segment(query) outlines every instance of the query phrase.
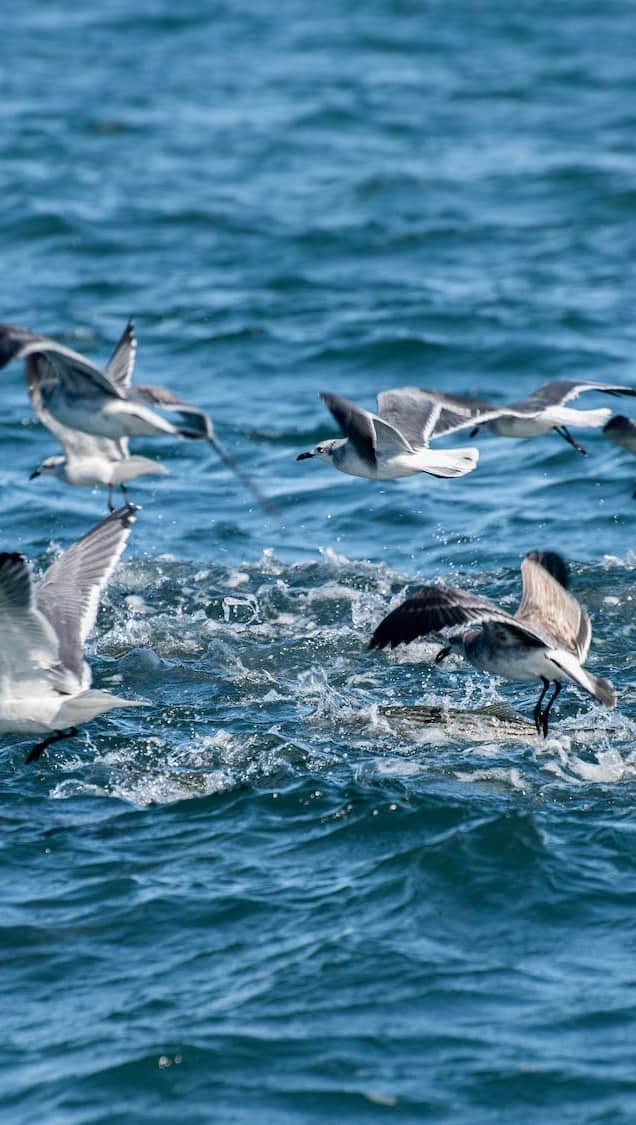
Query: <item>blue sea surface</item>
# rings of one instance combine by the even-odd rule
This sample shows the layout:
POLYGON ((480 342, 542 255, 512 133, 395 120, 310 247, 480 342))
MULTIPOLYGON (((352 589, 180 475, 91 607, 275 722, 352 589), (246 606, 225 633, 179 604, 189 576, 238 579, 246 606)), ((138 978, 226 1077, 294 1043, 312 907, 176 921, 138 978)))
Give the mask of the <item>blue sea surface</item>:
MULTIPOLYGON (((96 685, 152 704, 99 719, 25 768, 29 738, 3 736, 0 755, 1 951, 0 1120, 16 1125, 415 1123, 632 1123, 636 1118, 636 762, 634 460, 591 430, 575 430, 590 452, 586 459, 553 434, 526 443, 481 436, 479 469, 463 479, 373 483, 295 457, 336 432, 317 392, 336 391, 371 409, 379 390, 409 384, 506 401, 560 376, 636 384, 636 23, 633 4, 387 0, 264 3, 260 0, 105 0, 101 5, 25 0, 4 10, 0 87, 0 320, 28 325, 104 363, 130 314, 139 338, 137 381, 166 385, 211 412, 220 438, 280 510, 270 519, 203 443, 138 439, 136 451, 162 459, 171 475, 134 482, 130 493, 143 509, 105 596, 89 651, 96 685), (571 687, 562 693, 545 743, 530 724, 537 686, 491 680, 455 658, 436 667, 433 643, 370 654, 366 642, 384 613, 424 582, 451 581, 516 607, 522 555, 535 547, 559 550, 572 562, 572 589, 593 617, 590 669, 615 681, 619 707, 608 713, 571 687)), ((56 442, 33 418, 20 362, 2 370, 0 546, 29 556, 39 571, 105 513, 105 494, 28 476, 56 442)), ((574 406, 630 411, 630 401, 588 395, 574 406)))

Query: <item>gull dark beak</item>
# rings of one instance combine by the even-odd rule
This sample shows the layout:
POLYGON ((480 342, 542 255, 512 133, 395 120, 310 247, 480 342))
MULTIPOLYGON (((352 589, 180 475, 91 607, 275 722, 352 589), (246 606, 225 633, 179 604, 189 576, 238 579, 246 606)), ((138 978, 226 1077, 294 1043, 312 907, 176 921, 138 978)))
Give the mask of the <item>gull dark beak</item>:
POLYGON ((39 469, 35 469, 30 475, 28 480, 32 480, 41 475, 41 473, 39 469))
POLYGON ((452 652, 451 646, 447 646, 439 650, 435 657, 435 663, 439 664, 452 652))
POLYGON ((313 452, 309 451, 308 452, 304 452, 298 455, 296 458, 297 461, 301 461, 301 460, 313 458, 315 455, 313 452))

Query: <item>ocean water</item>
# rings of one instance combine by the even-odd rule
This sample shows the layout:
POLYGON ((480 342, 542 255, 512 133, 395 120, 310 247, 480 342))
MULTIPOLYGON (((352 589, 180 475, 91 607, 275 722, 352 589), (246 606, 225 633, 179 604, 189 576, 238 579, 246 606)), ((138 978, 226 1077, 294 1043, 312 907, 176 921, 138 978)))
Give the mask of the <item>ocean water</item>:
MULTIPOLYGON (((462 480, 371 484, 294 457, 335 431, 317 392, 334 390, 372 408, 378 390, 410 383, 501 399, 519 397, 546 379, 571 376, 636 384, 636 157, 634 152, 636 23, 631 3, 457 3, 369 0, 365 5, 147 0, 86 5, 25 0, 4 12, 0 80, 1 320, 25 324, 105 361, 129 314, 137 319, 139 380, 168 385, 211 411, 221 438, 277 504, 280 518, 266 518, 210 451, 189 443, 138 441, 139 452, 161 457, 171 476, 132 486, 142 512, 106 596, 89 649, 96 684, 151 701, 151 708, 112 713, 25 769, 29 739, 3 737, 0 758, 2 889, 0 1118, 15 1125, 171 1122, 291 1125, 319 1122, 634 1122, 635 1116, 636 701, 634 647, 636 463, 593 432, 577 432, 590 451, 583 459, 555 435, 525 443, 482 437, 479 470, 462 480), (450 580, 516 606, 521 557, 533 547, 560 549, 572 563, 574 593, 588 606, 595 630, 589 668, 614 680, 620 704, 609 714, 570 688, 559 699, 549 740, 539 742, 530 723, 536 688, 493 681, 455 660, 436 668, 430 643, 371 655, 365 644, 384 612, 423 582, 450 580)), ((106 496, 27 476, 56 443, 32 419, 19 363, 2 370, 0 493, 2 548, 23 551, 41 568, 103 515, 106 496)), ((580 404, 630 411, 629 402, 588 396, 580 404)))

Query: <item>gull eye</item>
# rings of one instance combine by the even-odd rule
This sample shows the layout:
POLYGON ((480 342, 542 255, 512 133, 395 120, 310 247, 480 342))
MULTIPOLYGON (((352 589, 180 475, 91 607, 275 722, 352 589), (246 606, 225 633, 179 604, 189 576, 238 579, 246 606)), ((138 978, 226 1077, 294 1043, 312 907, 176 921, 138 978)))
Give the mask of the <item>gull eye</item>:
POLYGON ((324 446, 320 445, 317 446, 317 451, 318 453, 322 453, 324 450, 324 446))

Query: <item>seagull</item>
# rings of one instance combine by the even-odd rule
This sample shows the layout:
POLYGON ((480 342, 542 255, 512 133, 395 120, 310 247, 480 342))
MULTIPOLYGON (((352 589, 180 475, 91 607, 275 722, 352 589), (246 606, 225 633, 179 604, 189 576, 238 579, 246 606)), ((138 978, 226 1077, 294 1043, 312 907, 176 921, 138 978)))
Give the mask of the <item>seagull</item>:
MULTIPOLYGON (((636 456, 636 422, 633 420, 623 415, 616 415, 607 422, 603 429, 604 436, 613 444, 628 451, 630 453, 636 456)), ((636 498, 636 489, 633 494, 633 498, 636 498)))
POLYGON ((298 454, 297 460, 319 457, 340 471, 351 475, 380 480, 391 480, 424 472, 440 478, 463 476, 475 469, 479 458, 479 450, 470 447, 454 450, 433 450, 427 446, 440 409, 432 405, 426 413, 412 411, 411 396, 393 392, 378 394, 378 414, 374 414, 335 394, 321 392, 321 398, 331 413, 345 437, 321 442, 314 450, 298 454))
POLYGON ((612 413, 609 409, 577 410, 564 405, 588 390, 613 395, 636 396, 636 389, 622 385, 562 379, 544 384, 525 399, 499 406, 468 396, 455 396, 413 387, 400 388, 390 393, 397 395, 410 395, 414 409, 425 410, 427 401, 439 405, 440 413, 430 437, 434 439, 471 426, 471 438, 482 428, 500 436, 523 439, 542 435, 553 430, 584 456, 587 451, 570 434, 568 426, 601 427, 612 413))
POLYGON ((116 442, 103 438, 96 438, 78 431, 67 430, 69 436, 63 440, 65 454, 46 457, 29 476, 30 480, 43 476, 52 476, 68 485, 89 487, 108 486, 108 510, 114 512, 113 489, 119 486, 125 499, 128 499, 127 483, 143 475, 156 474, 166 474, 170 471, 160 463, 146 457, 132 456, 127 453, 127 438, 116 442))
POLYGON ((452 652, 458 653, 480 670, 514 681, 540 680, 543 688, 533 711, 537 732, 547 738, 550 711, 562 688, 562 679, 572 682, 608 709, 616 706, 616 693, 611 682, 586 671, 583 666, 588 655, 592 633, 590 621, 585 611, 568 591, 569 570, 562 557, 553 552, 533 551, 521 563, 522 601, 513 616, 490 600, 455 587, 426 586, 385 617, 376 629, 370 642, 370 648, 394 647, 447 628, 459 627, 460 631, 448 637, 448 644, 437 653, 436 663, 440 663, 452 652), (543 702, 552 681, 554 693, 542 711, 543 702))
POLYGON ((167 389, 153 386, 131 386, 137 344, 133 324, 129 321, 106 370, 102 370, 82 355, 48 338, 16 325, 0 325, 0 368, 15 359, 31 360, 27 372, 28 389, 32 399, 38 396, 40 417, 44 411, 60 425, 96 437, 118 442, 129 437, 167 435, 207 440, 224 462, 270 515, 273 508, 218 440, 210 418, 203 410, 186 402, 167 389), (158 410, 167 411, 177 416, 178 425, 164 417, 158 410))
MULTIPOLYGON (((32 404, 39 421, 57 438, 64 450, 64 454, 49 456, 30 474, 30 480, 46 475, 54 477, 69 485, 91 487, 108 486, 108 510, 114 511, 112 496, 114 487, 120 486, 124 497, 128 499, 126 483, 142 475, 153 474, 167 474, 168 470, 160 463, 145 457, 129 455, 128 438, 113 439, 94 436, 61 424, 44 405, 37 359, 31 355, 24 358, 27 386, 32 404)), ((115 381, 127 381, 131 378, 137 345, 132 324, 129 321, 104 372, 115 381)))
POLYGON ((137 509, 127 504, 105 518, 61 555, 46 572, 38 584, 34 585, 31 567, 23 554, 0 552, 0 619, 3 641, 0 651, 0 733, 47 734, 30 751, 26 758, 27 764, 38 760, 45 749, 54 743, 77 735, 77 726, 115 708, 143 706, 143 701, 127 700, 104 691, 91 689, 91 671, 83 656, 84 644, 95 623, 101 594, 125 547, 137 509))

